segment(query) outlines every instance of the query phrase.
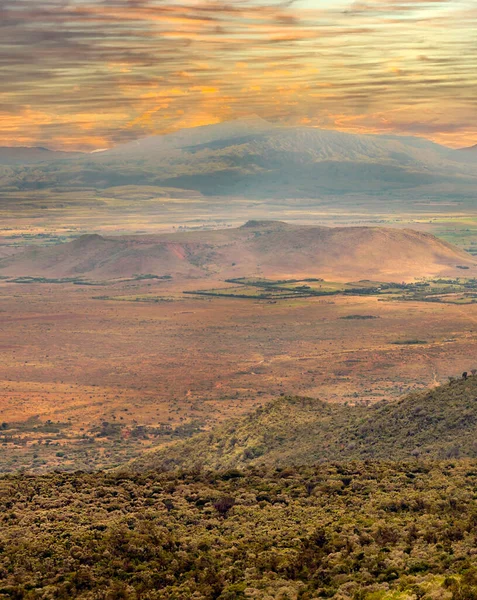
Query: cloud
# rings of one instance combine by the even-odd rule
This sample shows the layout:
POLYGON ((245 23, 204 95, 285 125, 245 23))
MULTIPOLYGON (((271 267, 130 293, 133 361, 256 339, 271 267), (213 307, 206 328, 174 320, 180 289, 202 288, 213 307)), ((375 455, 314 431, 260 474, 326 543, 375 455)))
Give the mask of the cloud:
POLYGON ((66 148, 91 148, 100 141, 102 147, 143 135, 168 132, 183 127, 231 119, 250 113, 281 122, 327 123, 338 105, 345 118, 337 126, 374 131, 383 126, 376 115, 406 114, 406 118, 394 123, 397 132, 415 133, 420 122, 423 135, 460 146, 471 141, 476 114, 477 64, 475 33, 477 14, 473 0, 376 0, 325 2, 312 0, 288 3, 263 0, 210 1, 199 0, 0 0, 0 67, 3 76, 0 91, 0 143, 27 143, 66 148), (458 124, 452 133, 449 124, 458 124))

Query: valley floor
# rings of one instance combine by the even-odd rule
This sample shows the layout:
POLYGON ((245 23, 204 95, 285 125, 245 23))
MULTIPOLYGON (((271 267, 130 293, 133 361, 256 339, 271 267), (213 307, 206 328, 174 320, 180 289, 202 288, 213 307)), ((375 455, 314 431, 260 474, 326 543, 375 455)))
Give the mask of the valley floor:
MULTIPOLYGON (((384 297, 334 297, 294 298, 273 303, 266 300, 188 296, 183 291, 207 290, 228 285, 212 279, 181 281, 148 280, 78 285, 71 283, 10 283, 0 278, 0 382, 2 393, 0 408, 0 472, 109 468, 125 462, 148 449, 177 441, 233 416, 240 415, 283 394, 317 397, 327 401, 363 404, 400 397, 413 390, 427 388, 473 368, 477 336, 477 305, 412 302, 388 302, 384 297)), ((95 231, 105 235, 152 233, 237 226, 252 218, 283 219, 294 223, 410 227, 436 234, 472 252, 477 248, 475 201, 432 202, 425 198, 406 203, 362 197, 265 201, 240 198, 231 198, 157 197, 157 189, 129 189, 22 192, 4 190, 0 195, 0 258, 27 245, 49 246, 95 231)))
POLYGON ((180 282, 151 280, 99 286, 0 283, 0 307, 2 402, 0 409, 0 471, 108 468, 125 462, 147 449, 175 441, 285 394, 317 397, 325 401, 361 404, 400 397, 410 391, 429 387, 475 367, 475 350, 477 339, 477 306, 383 301, 383 297, 321 297, 281 300, 276 303, 250 299, 193 297, 181 291, 214 285, 210 280, 180 282), (377 317, 360 319, 356 315, 377 317))

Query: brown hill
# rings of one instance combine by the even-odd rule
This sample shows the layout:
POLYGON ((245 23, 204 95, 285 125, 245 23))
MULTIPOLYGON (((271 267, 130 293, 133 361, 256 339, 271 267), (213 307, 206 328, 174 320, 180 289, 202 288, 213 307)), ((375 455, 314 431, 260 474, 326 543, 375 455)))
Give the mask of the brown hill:
POLYGON ((45 248, 30 248, 18 254, 0 260, 0 275, 63 277, 77 276, 111 278, 148 273, 188 277, 213 276, 223 278, 257 275, 270 278, 299 277, 318 277, 340 281, 365 278, 392 281, 408 280, 422 276, 463 274, 456 265, 469 267, 467 275, 475 275, 477 263, 470 255, 431 235, 411 230, 375 227, 323 227, 294 225, 271 221, 250 221, 240 228, 234 229, 140 236, 114 237, 107 238, 97 235, 85 235, 72 242, 45 248))

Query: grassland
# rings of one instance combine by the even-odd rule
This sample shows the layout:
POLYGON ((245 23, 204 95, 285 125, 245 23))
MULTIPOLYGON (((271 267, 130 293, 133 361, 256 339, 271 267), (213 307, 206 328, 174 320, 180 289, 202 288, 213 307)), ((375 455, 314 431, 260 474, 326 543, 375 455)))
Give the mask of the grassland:
MULTIPOLYGON (((417 301, 438 302, 454 304, 471 304, 477 302, 477 278, 454 278, 422 279, 416 282, 399 284, 364 280, 350 283, 334 282, 311 278, 275 281, 259 278, 240 278, 225 281, 230 284, 240 284, 233 286, 195 290, 186 290, 182 293, 197 296, 208 296, 221 298, 237 298, 257 300, 279 300, 340 295, 355 296, 384 296, 388 299, 404 301, 417 301)), ((102 280, 90 280, 83 277, 69 277, 57 278, 26 276, 20 277, 1 277, 6 283, 27 284, 71 284, 85 286, 111 286, 147 280, 167 281, 173 278, 168 275, 163 276, 148 274, 127 277, 102 280)), ((97 299, 142 302, 156 302, 177 301, 181 298, 179 294, 169 296, 145 294, 128 294, 113 296, 106 295, 94 297, 97 299)))
POLYGON ((471 304, 477 302, 477 279, 473 278, 440 278, 436 279, 428 278, 414 282, 401 284, 372 281, 361 281, 348 283, 323 281, 323 279, 273 280, 258 278, 229 279, 227 283, 241 285, 213 289, 185 291, 188 294, 218 297, 245 298, 256 300, 284 300, 294 298, 304 298, 341 295, 354 296, 365 295, 383 297, 388 300, 436 302, 456 304, 471 304))

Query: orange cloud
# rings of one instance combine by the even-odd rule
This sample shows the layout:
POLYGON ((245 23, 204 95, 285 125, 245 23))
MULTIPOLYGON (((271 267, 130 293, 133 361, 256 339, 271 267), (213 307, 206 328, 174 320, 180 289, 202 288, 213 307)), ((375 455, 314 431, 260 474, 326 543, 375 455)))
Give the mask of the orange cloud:
POLYGON ((194 124, 214 123, 252 112, 281 123, 303 123, 352 131, 415 133, 457 146, 474 142, 476 117, 477 57, 472 51, 477 20, 474 0, 348 0, 337 5, 329 0, 316 9, 311 0, 298 0, 295 4, 269 0, 133 0, 92 0, 72 1, 2 0, 0 30, 0 66, 3 70, 0 91, 0 144, 28 143, 60 148, 93 149, 98 143, 102 148, 152 133, 167 132, 194 124))

